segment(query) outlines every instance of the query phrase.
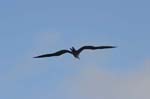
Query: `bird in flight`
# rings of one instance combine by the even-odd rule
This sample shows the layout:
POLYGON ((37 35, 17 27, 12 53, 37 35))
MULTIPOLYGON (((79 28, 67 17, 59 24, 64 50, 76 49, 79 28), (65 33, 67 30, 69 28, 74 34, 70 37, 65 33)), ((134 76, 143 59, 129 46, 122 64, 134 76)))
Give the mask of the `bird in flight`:
POLYGON ((64 50, 66 49, 62 50, 52 53, 48 54, 44 54, 39 56, 33 57, 36 58, 42 58, 46 57, 59 56, 63 54, 68 53, 72 54, 75 58, 80 59, 79 56, 79 54, 84 50, 88 50, 86 49, 90 50, 103 49, 116 48, 115 46, 84 46, 82 47, 77 50, 73 47, 71 48, 69 49, 71 50, 64 50))

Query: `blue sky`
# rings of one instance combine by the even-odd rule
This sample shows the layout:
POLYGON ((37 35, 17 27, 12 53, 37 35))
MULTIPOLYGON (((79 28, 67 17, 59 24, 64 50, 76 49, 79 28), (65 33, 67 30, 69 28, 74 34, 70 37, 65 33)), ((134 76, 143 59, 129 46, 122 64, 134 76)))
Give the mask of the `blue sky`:
POLYGON ((149 52, 150 48, 149 44, 150 40, 150 20, 149 5, 150 1, 146 0, 104 0, 62 0, 5 0, 1 0, 0 3, 0 47, 1 45, 0 58, 0 98, 5 99, 50 99, 48 98, 57 99, 100 99, 119 99, 123 97, 127 97, 124 99, 139 99, 136 97, 142 97, 142 99, 149 99, 150 95, 146 94, 150 85, 148 83, 150 80, 149 68, 150 54, 149 52), (110 50, 94 51, 85 51, 80 55, 81 60, 77 60, 67 54, 59 57, 40 59, 33 59, 32 57, 40 54, 52 52, 61 49, 70 48, 72 45, 78 48, 83 45, 111 45, 118 46, 118 48, 110 50), (108 91, 106 91, 112 89, 115 93, 108 91), (120 87, 121 84, 127 87, 120 87), (133 85, 137 85, 138 86, 130 87, 133 85), (132 90, 129 95, 129 90, 132 90), (136 96, 135 93, 141 96, 136 96), (100 78, 102 78, 102 84, 100 79, 100 78), (137 84, 138 81, 142 83, 137 84), (136 87, 139 91, 135 90, 136 87), (114 85, 117 88, 113 88, 114 85), (88 81, 89 83, 85 86, 88 81), (104 88, 100 87, 104 86, 104 88))

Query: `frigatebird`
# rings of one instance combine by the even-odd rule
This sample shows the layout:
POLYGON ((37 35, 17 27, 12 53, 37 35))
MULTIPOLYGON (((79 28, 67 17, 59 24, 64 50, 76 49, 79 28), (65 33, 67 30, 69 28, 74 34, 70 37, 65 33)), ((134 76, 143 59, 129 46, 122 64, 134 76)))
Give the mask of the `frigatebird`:
POLYGON ((72 54, 75 58, 80 59, 79 56, 79 55, 83 50, 87 49, 91 50, 102 49, 115 48, 117 47, 114 46, 84 46, 82 47, 77 50, 73 47, 71 48, 69 49, 71 50, 64 50, 66 49, 58 51, 54 53, 41 55, 39 56, 33 57, 36 58, 42 58, 46 57, 59 56, 63 54, 68 53, 72 54))

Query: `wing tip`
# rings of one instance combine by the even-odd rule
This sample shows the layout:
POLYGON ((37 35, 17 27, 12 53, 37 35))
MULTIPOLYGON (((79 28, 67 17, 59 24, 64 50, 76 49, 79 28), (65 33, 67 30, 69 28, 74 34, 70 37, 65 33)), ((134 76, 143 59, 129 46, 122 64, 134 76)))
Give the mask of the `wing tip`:
POLYGON ((35 58, 41 58, 41 56, 34 56, 36 57, 32 57, 35 58))
POLYGON ((117 46, 111 46, 111 48, 117 48, 117 46))
POLYGON ((40 58, 37 56, 35 57, 31 57, 34 58, 40 58))
POLYGON ((117 46, 102 46, 102 48, 117 48, 117 46))

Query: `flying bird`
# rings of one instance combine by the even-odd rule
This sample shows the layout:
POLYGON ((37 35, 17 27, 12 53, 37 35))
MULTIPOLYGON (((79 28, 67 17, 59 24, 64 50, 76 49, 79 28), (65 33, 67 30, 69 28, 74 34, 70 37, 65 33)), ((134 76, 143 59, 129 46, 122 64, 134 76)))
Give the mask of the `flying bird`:
POLYGON ((103 49, 116 48, 115 46, 84 46, 82 47, 77 50, 73 47, 71 48, 69 49, 71 50, 64 50, 66 49, 58 51, 50 54, 46 54, 34 57, 35 58, 42 58, 46 57, 59 56, 63 54, 68 53, 72 54, 75 58, 80 59, 79 56, 80 53, 84 50, 89 49, 90 50, 103 49))

